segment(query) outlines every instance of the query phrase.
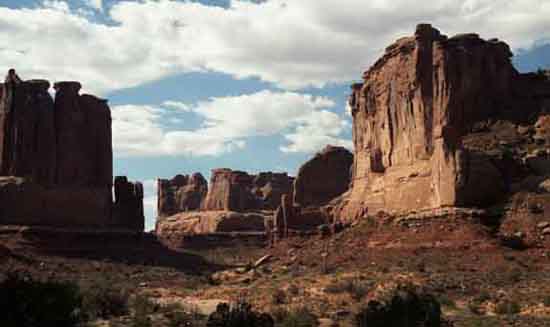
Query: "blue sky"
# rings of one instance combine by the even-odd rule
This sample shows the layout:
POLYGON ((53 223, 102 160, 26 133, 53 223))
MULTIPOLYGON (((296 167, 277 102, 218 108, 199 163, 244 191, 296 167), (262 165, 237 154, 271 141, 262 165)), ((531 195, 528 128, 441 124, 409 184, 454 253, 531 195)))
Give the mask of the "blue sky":
POLYGON ((345 105, 350 83, 355 82, 393 40, 412 33, 418 22, 430 22, 444 33, 478 32, 485 38, 497 37, 508 42, 516 54, 515 65, 522 71, 550 66, 550 2, 538 0, 442 0, 416 4, 403 0, 298 0, 241 1, 217 0, 190 1, 44 0, 0 0, 0 71, 14 66, 23 78, 46 78, 52 80, 80 80, 84 90, 108 99, 113 112, 114 170, 116 175, 128 175, 131 179, 143 181, 146 188, 147 227, 153 226, 155 213, 155 179, 199 171, 208 178, 211 168, 226 167, 253 172, 270 170, 294 173, 307 158, 328 143, 351 147, 351 120, 345 105))

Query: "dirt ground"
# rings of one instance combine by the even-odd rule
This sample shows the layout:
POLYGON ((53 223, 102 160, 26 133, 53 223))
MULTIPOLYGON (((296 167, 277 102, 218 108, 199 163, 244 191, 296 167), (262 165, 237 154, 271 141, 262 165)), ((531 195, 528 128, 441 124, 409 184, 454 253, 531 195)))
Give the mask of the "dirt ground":
POLYGON ((519 250, 508 247, 494 234, 494 228, 485 226, 474 218, 447 218, 399 221, 369 218, 335 235, 295 237, 280 242, 271 248, 259 242, 240 242, 237 236, 232 243, 225 242, 223 247, 187 244, 186 249, 167 249, 152 234, 100 233, 81 233, 11 227, 0 228, 0 274, 15 270, 25 271, 37 277, 84 282, 96 279, 107 279, 114 286, 149 295, 162 305, 177 303, 207 314, 220 302, 246 300, 262 311, 274 312, 305 307, 316 314, 323 322, 341 326, 351 326, 353 315, 371 299, 378 298, 398 284, 415 284, 436 296, 442 304, 445 319, 454 326, 550 326, 550 249, 543 235, 537 245, 519 250), (254 261, 266 255, 270 256, 266 263, 254 268, 254 261), (502 303, 513 303, 517 309, 511 312, 502 309, 502 303))

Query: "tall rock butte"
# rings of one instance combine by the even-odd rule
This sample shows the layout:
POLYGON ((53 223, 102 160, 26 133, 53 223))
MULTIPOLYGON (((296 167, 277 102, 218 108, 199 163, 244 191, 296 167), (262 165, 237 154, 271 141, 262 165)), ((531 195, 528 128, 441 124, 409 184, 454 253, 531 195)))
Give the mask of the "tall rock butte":
MULTIPOLYGON (((386 49, 385 53, 363 76, 364 82, 353 85, 349 102, 353 117, 353 139, 355 150, 351 190, 344 196, 339 217, 344 220, 352 220, 368 212, 374 213, 380 210, 392 213, 403 213, 430 208, 486 206, 499 200, 507 187, 503 173, 485 153, 466 148, 463 144, 463 137, 472 131, 478 122, 487 121, 506 114, 509 107, 521 103, 517 100, 532 91, 526 84, 527 77, 518 73, 511 63, 512 54, 507 44, 495 39, 485 41, 476 34, 464 34, 449 38, 427 24, 418 25, 414 36, 400 39, 386 49)), ((513 112, 521 118, 529 116, 529 106, 519 105, 513 112)))
POLYGON ((0 224, 35 225, 70 227, 112 226, 134 229, 143 229, 143 214, 131 217, 112 214, 116 207, 112 200, 113 175, 112 168, 111 113, 106 101, 91 95, 80 95, 80 82, 60 82, 53 85, 56 91, 55 100, 48 91, 51 83, 41 80, 22 81, 16 74, 14 70, 10 70, 4 84, 0 85, 0 224))

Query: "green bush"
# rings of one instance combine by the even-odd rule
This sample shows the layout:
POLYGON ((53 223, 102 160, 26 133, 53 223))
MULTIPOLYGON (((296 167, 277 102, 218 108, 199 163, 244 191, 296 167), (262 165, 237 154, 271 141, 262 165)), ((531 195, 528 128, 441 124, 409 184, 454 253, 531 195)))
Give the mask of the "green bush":
POLYGON ((520 305, 516 302, 508 300, 500 302, 496 305, 495 312, 500 315, 513 315, 518 314, 521 310, 521 309, 520 305))
POLYGON ((2 313, 0 316, 0 326, 5 327, 41 327, 45 326, 66 327, 76 326, 80 320, 80 315, 82 303, 82 299, 80 295, 78 285, 70 283, 51 281, 36 281, 27 276, 22 276, 18 274, 8 274, 7 278, 0 284, 0 308, 2 308, 2 313))
POLYGON ((341 280, 333 282, 325 287, 325 292, 334 294, 341 293, 349 293, 355 301, 360 301, 370 291, 371 285, 364 281, 358 280, 360 279, 355 280, 345 279, 346 280, 341 280))
POLYGON ((273 327, 274 323, 273 319, 269 314, 253 312, 251 305, 245 302, 239 302, 234 307, 230 307, 227 303, 222 303, 218 305, 216 311, 209 316, 206 327, 273 327))
POLYGON ((128 306, 128 293, 124 290, 116 289, 112 287, 108 280, 97 280, 82 288, 83 306, 83 315, 86 320, 106 319, 127 315, 129 311, 128 306))
POLYGON ((281 289, 277 289, 272 295, 272 300, 273 304, 278 305, 280 305, 286 303, 287 299, 287 296, 285 291, 281 289))
POLYGON ((301 308, 295 311, 288 312, 285 318, 281 322, 278 326, 283 327, 313 327, 318 326, 318 321, 317 317, 306 308, 301 308))
POLYGON ((416 290, 412 287, 408 286, 402 286, 397 288, 386 302, 370 301, 367 306, 358 313, 355 318, 355 325, 359 327, 400 327, 404 326, 413 327, 437 327, 441 325, 441 312, 440 305, 436 299, 431 295, 416 290))

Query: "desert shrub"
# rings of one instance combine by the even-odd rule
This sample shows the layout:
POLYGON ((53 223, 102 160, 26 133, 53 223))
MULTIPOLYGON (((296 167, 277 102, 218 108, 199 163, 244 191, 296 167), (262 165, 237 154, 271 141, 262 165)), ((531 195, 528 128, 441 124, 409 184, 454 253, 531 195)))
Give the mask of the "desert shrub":
POLYGON ((358 313, 355 318, 355 325, 359 327, 399 327, 403 326, 416 327, 436 327, 441 325, 441 312, 440 305, 436 299, 431 295, 416 290, 412 287, 408 286, 401 286, 396 289, 385 302, 370 301, 367 306, 358 313))
POLYGON ((497 320, 493 318, 489 317, 485 317, 473 316, 475 317, 471 317, 464 321, 464 323, 463 323, 465 327, 502 327, 501 323, 497 320))
POLYGON ((483 313, 481 306, 484 302, 491 300, 491 297, 487 291, 481 291, 478 295, 474 297, 468 302, 467 306, 470 312, 475 314, 478 315, 483 313))
POLYGON ((277 326, 287 318, 289 314, 289 311, 283 307, 277 307, 271 311, 271 315, 274 320, 274 322, 278 323, 278 325, 277 326))
POLYGON ((83 315, 86 320, 107 319, 122 316, 128 314, 128 295, 127 291, 114 288, 105 278, 100 280, 95 280, 85 287, 82 287, 82 299, 83 315))
POLYGON ((206 326, 209 327, 273 327, 274 323, 273 318, 269 315, 265 313, 260 313, 253 311, 251 305, 245 302, 240 302, 231 308, 227 303, 222 303, 217 306, 216 311, 209 316, 206 326))
POLYGON ((521 310, 521 309, 520 305, 516 302, 510 300, 507 300, 497 303, 495 310, 496 313, 500 315, 513 315, 518 314, 521 310))
POLYGON ((281 289, 277 289, 272 295, 272 303, 278 305, 286 303, 287 297, 285 291, 281 289))
POLYGON ((359 301, 370 291, 371 285, 365 281, 345 279, 346 280, 341 280, 333 282, 325 287, 325 292, 334 294, 341 293, 349 293, 355 301, 359 301))
POLYGON ((163 314, 167 321, 167 327, 194 327, 203 326, 204 321, 205 317, 196 310, 188 310, 178 304, 174 303, 159 308, 159 311, 163 314))
POLYGON ((132 317, 132 327, 148 327, 153 326, 149 315, 157 311, 158 307, 147 295, 139 294, 132 299, 131 305, 133 310, 132 317))
POLYGON ((300 288, 295 284, 290 284, 288 288, 288 293, 292 295, 293 296, 297 296, 300 292, 300 288))
POLYGON ((72 283, 52 281, 36 281, 29 277, 18 274, 10 273, 7 277, 0 285, 0 308, 2 308, 2 313, 0 316, 0 326, 5 327, 38 327, 45 326, 68 327, 76 326, 80 320, 80 312, 82 301, 78 286, 72 283))
POLYGON ((317 317, 306 308, 299 308, 298 310, 289 312, 287 314, 281 321, 277 326, 284 327, 313 327, 318 326, 318 321, 317 317))
POLYGON ((452 299, 445 295, 440 295, 438 298, 438 302, 443 306, 449 307, 450 308, 454 308, 456 307, 456 303, 452 299))

